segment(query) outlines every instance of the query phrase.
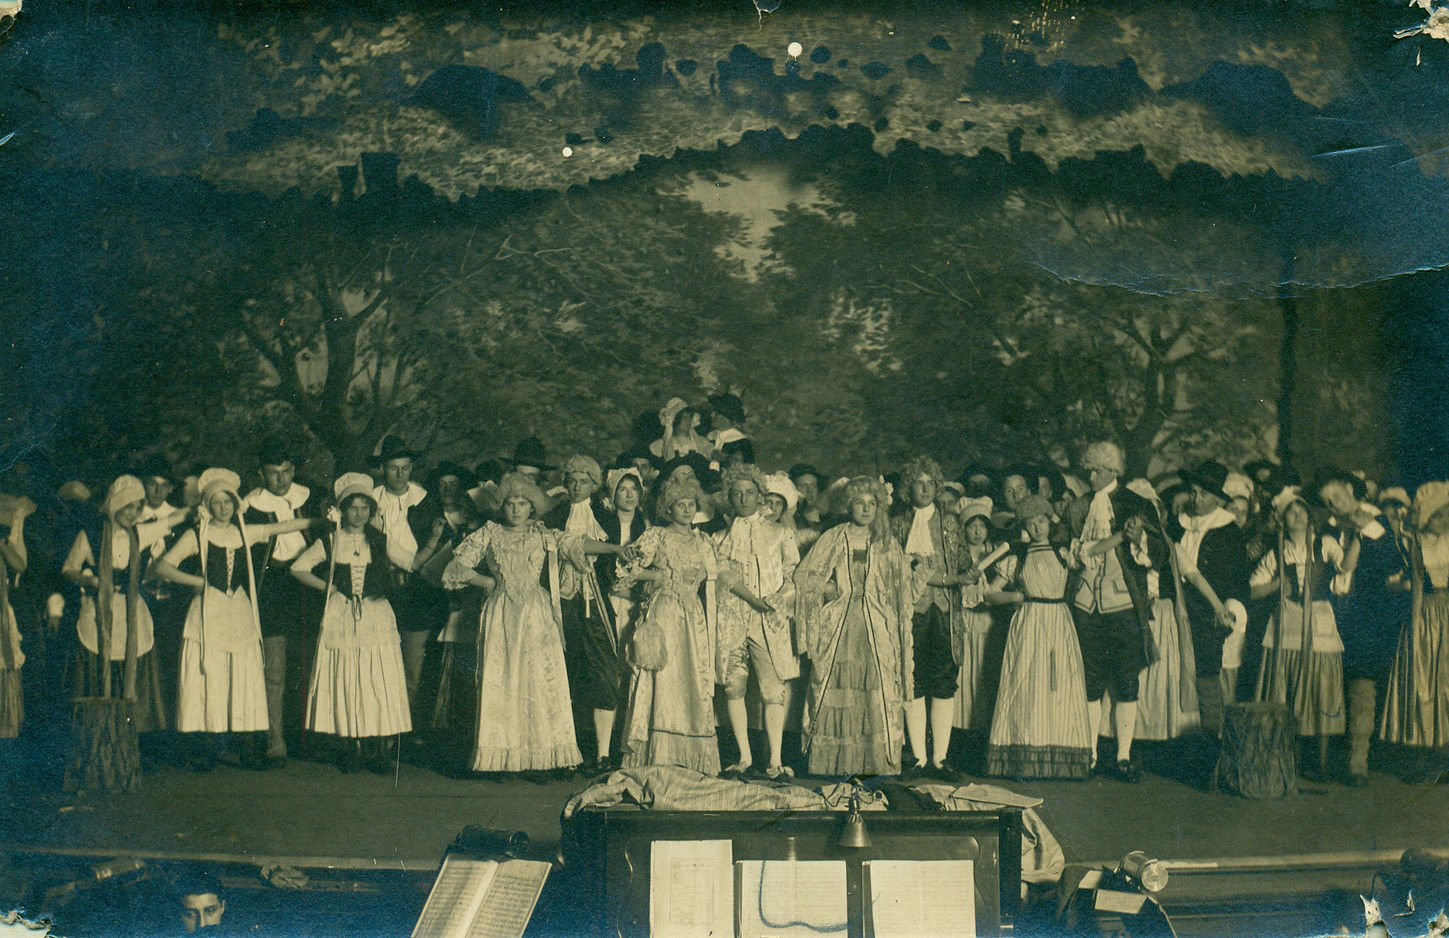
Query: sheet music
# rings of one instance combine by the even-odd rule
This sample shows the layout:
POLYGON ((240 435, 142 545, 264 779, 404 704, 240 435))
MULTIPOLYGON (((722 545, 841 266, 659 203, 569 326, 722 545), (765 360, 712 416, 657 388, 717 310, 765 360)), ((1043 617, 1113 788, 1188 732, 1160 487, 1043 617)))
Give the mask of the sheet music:
POLYGON ((976 932, 974 868, 970 860, 913 861, 895 860, 871 860, 864 864, 871 936, 887 938, 974 938, 976 932))
POLYGON ((530 921, 535 905, 550 871, 550 865, 546 862, 513 859, 505 862, 499 866, 474 916, 465 938, 521 938, 530 921))
POLYGON ((742 860, 736 864, 739 874, 739 938, 812 938, 824 935, 847 935, 847 901, 846 868, 844 861, 742 860))
POLYGON ((730 840, 678 841, 655 840, 651 845, 650 904, 650 934, 667 938, 729 938, 734 934, 732 856, 732 845, 730 840))
POLYGON ((448 855, 445 859, 431 890, 423 911, 412 933, 413 938, 465 938, 468 929, 498 868, 497 862, 448 855))

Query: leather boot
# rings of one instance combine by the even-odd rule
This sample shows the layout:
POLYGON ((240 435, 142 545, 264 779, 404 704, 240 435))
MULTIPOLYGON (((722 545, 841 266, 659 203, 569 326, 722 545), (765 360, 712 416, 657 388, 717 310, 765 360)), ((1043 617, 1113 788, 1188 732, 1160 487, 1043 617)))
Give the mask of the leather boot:
POLYGON ((1348 684, 1348 724, 1350 748, 1348 767, 1348 784, 1354 787, 1362 787, 1368 783, 1368 761, 1370 741, 1375 724, 1376 686, 1372 679, 1353 679, 1348 684))
POLYGON ((1222 684, 1218 675, 1206 677, 1197 677, 1196 682, 1198 694, 1201 723, 1203 731, 1216 740, 1221 737, 1224 719, 1224 701, 1222 684))

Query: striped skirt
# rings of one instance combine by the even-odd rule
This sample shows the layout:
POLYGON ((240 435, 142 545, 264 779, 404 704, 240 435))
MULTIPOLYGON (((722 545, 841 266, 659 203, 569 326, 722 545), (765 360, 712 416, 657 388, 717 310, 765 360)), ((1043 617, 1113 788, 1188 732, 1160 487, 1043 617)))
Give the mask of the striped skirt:
POLYGON ((986 774, 1024 778, 1086 778, 1090 773, 1093 741, 1090 736, 1082 656, 1072 615, 1065 602, 1026 602, 1013 618, 1007 640, 987 752, 986 774))

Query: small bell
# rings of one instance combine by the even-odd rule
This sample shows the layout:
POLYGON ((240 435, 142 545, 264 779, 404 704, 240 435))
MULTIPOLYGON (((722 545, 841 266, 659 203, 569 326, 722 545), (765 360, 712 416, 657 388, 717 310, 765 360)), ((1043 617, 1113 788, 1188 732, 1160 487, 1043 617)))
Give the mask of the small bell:
POLYGON ((865 823, 859 811, 858 799, 852 796, 850 812, 839 840, 839 846, 846 848, 867 848, 871 846, 871 841, 867 831, 865 823))

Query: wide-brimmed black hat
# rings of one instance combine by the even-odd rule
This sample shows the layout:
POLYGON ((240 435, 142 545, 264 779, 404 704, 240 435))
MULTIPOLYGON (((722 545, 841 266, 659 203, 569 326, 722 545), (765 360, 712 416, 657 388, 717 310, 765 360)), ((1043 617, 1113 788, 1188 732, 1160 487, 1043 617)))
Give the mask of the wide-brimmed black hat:
POLYGON ((516 445, 515 450, 511 463, 514 468, 521 466, 529 466, 544 471, 554 470, 556 466, 548 463, 546 459, 546 452, 543 442, 538 437, 529 437, 522 440, 516 445))
POLYGON ((742 402, 739 397, 727 392, 708 396, 708 403, 714 412, 737 423, 743 423, 746 418, 742 402))
POLYGON ((438 481, 447 476, 453 476, 459 479, 464 492, 477 486, 477 479, 475 474, 457 462, 445 460, 437 464, 429 475, 429 491, 436 491, 438 481))
POLYGON ((401 437, 392 434, 388 434, 382 438, 371 460, 374 465, 385 463, 395 459, 407 458, 416 459, 420 456, 420 452, 409 447, 401 437))
POLYGON ((1226 501, 1228 497, 1223 490, 1223 486, 1227 479, 1229 471, 1226 466, 1214 460, 1206 460, 1193 469, 1184 470, 1180 474, 1184 481, 1197 486, 1226 501))

